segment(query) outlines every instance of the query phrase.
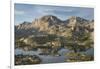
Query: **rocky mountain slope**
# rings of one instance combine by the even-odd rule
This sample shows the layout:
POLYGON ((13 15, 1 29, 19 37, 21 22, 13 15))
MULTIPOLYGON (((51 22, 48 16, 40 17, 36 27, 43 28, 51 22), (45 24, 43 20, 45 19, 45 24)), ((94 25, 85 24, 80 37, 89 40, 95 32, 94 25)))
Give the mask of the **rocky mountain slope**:
POLYGON ((40 18, 36 19, 31 23, 29 22, 23 22, 22 24, 16 25, 15 26, 15 36, 19 37, 26 36, 34 35, 41 34, 55 34, 59 36, 63 36, 66 37, 71 36, 72 32, 71 34, 71 31, 75 31, 76 36, 78 33, 78 35, 84 33, 84 32, 93 34, 90 36, 93 36, 94 27, 94 23, 93 19, 92 21, 84 19, 84 18, 73 16, 69 17, 67 20, 63 21, 58 18, 56 16, 48 15, 47 15, 40 18))

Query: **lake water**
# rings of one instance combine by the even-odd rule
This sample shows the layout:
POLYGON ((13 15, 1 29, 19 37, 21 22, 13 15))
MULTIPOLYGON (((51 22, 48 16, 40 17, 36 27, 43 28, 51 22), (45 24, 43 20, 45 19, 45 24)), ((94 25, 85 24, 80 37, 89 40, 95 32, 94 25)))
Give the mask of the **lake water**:
MULTIPOLYGON (((70 50, 62 48, 62 49, 57 52, 61 55, 60 56, 56 56, 48 55, 39 55, 40 52, 41 54, 41 50, 33 51, 25 51, 22 49, 15 49, 15 55, 21 54, 26 55, 35 55, 39 56, 42 61, 42 63, 55 63, 64 62, 67 58, 68 57, 64 55, 69 52, 70 52, 70 50)), ((94 55, 94 49, 92 48, 90 49, 85 52, 80 52, 83 53, 84 53, 88 55, 94 55)))
POLYGON ((55 63, 64 62, 66 58, 67 59, 66 55, 65 57, 65 53, 68 53, 70 51, 67 49, 62 48, 62 49, 57 52, 61 55, 60 56, 56 56, 48 55, 40 55, 38 54, 42 52, 40 50, 34 51, 25 51, 22 49, 16 49, 15 52, 16 55, 20 54, 27 55, 35 55, 39 56, 42 61, 42 63, 55 63))

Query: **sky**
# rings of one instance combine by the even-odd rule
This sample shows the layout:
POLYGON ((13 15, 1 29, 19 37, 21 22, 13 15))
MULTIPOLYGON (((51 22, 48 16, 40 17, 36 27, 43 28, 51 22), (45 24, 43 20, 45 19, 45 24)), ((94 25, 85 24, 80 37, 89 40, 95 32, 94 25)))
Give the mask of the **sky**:
POLYGON ((21 23, 25 21, 30 22, 32 22, 34 19, 39 18, 46 15, 53 15, 58 17, 59 19, 64 20, 68 19, 70 16, 76 16, 84 18, 90 20, 94 19, 94 9, 93 8, 79 7, 64 6, 55 6, 45 5, 41 5, 27 4, 20 4, 16 3, 14 6, 14 17, 15 23, 16 25, 21 23))

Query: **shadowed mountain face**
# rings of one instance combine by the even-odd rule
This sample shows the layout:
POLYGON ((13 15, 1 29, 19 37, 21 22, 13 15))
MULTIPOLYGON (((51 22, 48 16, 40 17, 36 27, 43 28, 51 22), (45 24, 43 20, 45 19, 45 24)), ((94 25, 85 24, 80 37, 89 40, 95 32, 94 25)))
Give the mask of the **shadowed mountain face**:
POLYGON ((72 16, 67 19, 68 20, 63 21, 58 18, 55 16, 49 15, 47 15, 40 18, 36 19, 31 23, 29 22, 23 22, 22 24, 16 25, 15 26, 15 36, 18 37, 27 36, 39 34, 55 34, 59 36, 62 36, 67 37, 71 35, 70 31, 77 31, 74 33, 78 34, 76 33, 81 33, 86 32, 93 33, 94 27, 93 28, 94 21, 93 20, 91 21, 85 19, 80 17, 72 16))

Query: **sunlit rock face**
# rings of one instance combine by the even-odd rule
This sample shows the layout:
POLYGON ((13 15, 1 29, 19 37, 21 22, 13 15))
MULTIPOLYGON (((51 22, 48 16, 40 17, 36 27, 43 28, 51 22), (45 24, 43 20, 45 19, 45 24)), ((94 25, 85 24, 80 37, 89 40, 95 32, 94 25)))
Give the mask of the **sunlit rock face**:
POLYGON ((15 27, 15 32, 17 37, 17 35, 20 36, 27 36, 31 35, 44 34, 55 34, 59 36, 62 36, 67 37, 71 35, 70 31, 85 32, 90 33, 91 32, 92 33, 94 28, 94 24, 93 26, 94 20, 90 21, 91 20, 87 20, 83 18, 74 16, 69 17, 67 20, 63 21, 56 17, 57 16, 49 15, 45 15, 47 16, 43 16, 34 20, 30 23, 31 22, 23 22, 23 23, 16 26, 15 27))

